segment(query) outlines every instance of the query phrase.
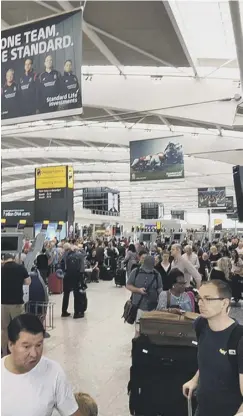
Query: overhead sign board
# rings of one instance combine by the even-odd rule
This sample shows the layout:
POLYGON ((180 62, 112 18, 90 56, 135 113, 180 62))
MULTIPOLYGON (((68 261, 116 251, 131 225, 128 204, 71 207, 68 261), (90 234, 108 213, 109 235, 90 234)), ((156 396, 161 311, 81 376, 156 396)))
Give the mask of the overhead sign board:
POLYGON ((222 208, 220 208, 212 209, 212 213, 233 213, 235 211, 234 204, 233 196, 226 196, 225 203, 226 201, 226 206, 222 208))
POLYGON ((222 219, 214 219, 214 230, 217 231, 221 231, 223 226, 223 222, 222 219))
POLYGON ((26 226, 33 226, 34 218, 34 201, 13 201, 9 202, 2 202, 1 207, 1 218, 6 219, 5 223, 7 227, 16 227, 18 223, 21 223, 22 221, 26 221, 26 226))
POLYGON ((198 191, 198 207, 201 208, 216 208, 220 207, 224 208, 226 205, 226 192, 225 187, 214 187, 212 188, 199 188, 198 191))
POLYGON ((68 218, 73 218, 73 199, 74 177, 73 166, 48 166, 46 167, 40 167, 35 169, 35 222, 41 222, 48 219, 51 222, 64 221, 68 221, 68 218))
POLYGON ((154 139, 133 141, 130 142, 130 180, 133 181, 156 180, 184 178, 184 155, 182 145, 179 138, 158 138, 154 139))
POLYGON ((65 188, 67 183, 66 172, 66 166, 50 166, 46 167, 41 167, 36 169, 35 172, 36 184, 35 188, 38 189, 52 189, 65 188))
POLYGON ((173 219, 177 219, 184 220, 185 213, 184 210, 171 210, 171 218, 173 219))
POLYGON ((44 119, 49 119, 82 113, 81 82, 82 36, 82 10, 79 8, 67 13, 63 13, 43 19, 7 29, 2 31, 1 42, 1 82, 2 86, 1 105, 2 124, 7 124, 44 119))

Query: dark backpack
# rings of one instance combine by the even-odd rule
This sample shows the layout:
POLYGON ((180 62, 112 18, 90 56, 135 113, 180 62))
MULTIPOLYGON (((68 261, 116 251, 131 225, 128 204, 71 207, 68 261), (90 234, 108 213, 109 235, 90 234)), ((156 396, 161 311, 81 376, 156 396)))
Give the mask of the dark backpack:
MULTIPOLYGON (((238 324, 232 331, 228 341, 227 347, 227 351, 228 359, 232 368, 233 372, 237 378, 238 380, 239 378, 239 374, 238 353, 238 349, 239 343, 243 337, 243 325, 238 324)), ((196 334, 198 342, 199 342, 200 336, 204 331, 206 328, 207 324, 207 320, 203 318, 199 318, 196 327, 196 334)))
POLYGON ((81 261, 80 257, 77 253, 73 252, 69 253, 68 253, 66 261, 66 270, 68 274, 72 274, 75 273, 80 272, 81 268, 81 261))

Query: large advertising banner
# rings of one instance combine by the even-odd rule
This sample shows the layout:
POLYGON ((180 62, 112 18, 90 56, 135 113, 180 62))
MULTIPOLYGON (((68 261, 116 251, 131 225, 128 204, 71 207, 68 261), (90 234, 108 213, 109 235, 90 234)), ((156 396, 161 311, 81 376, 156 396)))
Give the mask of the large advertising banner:
POLYGON ((216 208, 221 207, 225 207, 226 205, 226 191, 225 187, 216 187, 214 188, 199 188, 198 191, 198 207, 201 208, 211 208, 215 207, 216 208))
POLYGON ((233 213, 235 211, 234 204, 233 196, 226 196, 226 203, 224 208, 220 208, 212 209, 212 213, 233 213))
POLYGON ((184 210, 171 210, 171 218, 173 219, 177 219, 184 220, 185 214, 184 210))
POLYGON ((109 192, 108 195, 108 211, 110 212, 114 212, 118 213, 120 211, 119 206, 119 194, 117 193, 113 193, 109 192))
POLYGON ((176 137, 174 138, 159 138, 146 140, 134 141, 130 142, 130 181, 153 180, 160 180, 167 179, 184 178, 184 157, 182 145, 176 137))
POLYGON ((60 117, 82 113, 81 84, 82 31, 82 12, 80 8, 71 12, 62 14, 8 29, 1 32, 1 83, 2 87, 1 102, 1 113, 3 125, 21 122, 60 117))

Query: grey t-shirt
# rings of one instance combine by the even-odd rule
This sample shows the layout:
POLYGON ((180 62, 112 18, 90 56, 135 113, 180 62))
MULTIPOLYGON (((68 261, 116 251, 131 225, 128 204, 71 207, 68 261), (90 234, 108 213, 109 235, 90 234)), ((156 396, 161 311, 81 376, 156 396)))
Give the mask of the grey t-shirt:
MULTIPOLYGON (((159 273, 155 270, 149 273, 142 269, 142 266, 139 270, 135 269, 132 271, 127 282, 128 285, 132 285, 138 288, 148 288, 148 287, 154 278, 154 281, 152 285, 149 289, 148 294, 143 296, 139 309, 146 311, 150 310, 150 306, 158 301, 158 297, 163 288, 162 285, 162 279, 159 273)), ((132 297, 132 301, 134 305, 138 305, 138 304, 142 296, 138 293, 133 293, 132 297)), ((156 304, 155 307, 156 309, 156 304)))

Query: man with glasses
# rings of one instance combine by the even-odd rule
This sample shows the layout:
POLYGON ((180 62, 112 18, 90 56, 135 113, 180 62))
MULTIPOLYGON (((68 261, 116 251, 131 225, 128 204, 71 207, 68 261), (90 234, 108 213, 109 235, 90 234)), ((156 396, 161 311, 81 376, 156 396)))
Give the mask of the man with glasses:
POLYGON ((198 411, 197 416, 239 416, 243 410, 243 327, 229 317, 230 302, 232 294, 230 288, 227 283, 219 280, 213 280, 202 285, 199 291, 199 295, 198 299, 201 316, 195 323, 195 328, 198 339, 198 371, 192 379, 183 385, 183 394, 190 400, 194 390, 197 390, 198 411))

